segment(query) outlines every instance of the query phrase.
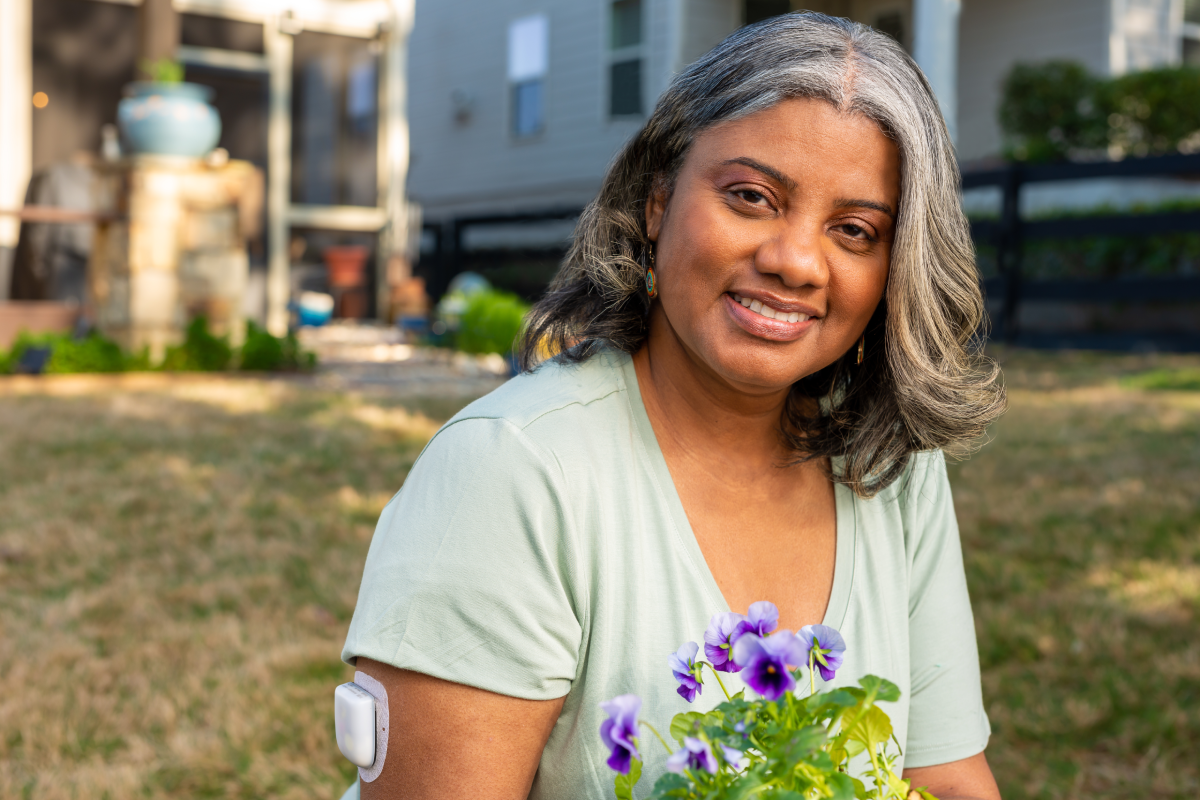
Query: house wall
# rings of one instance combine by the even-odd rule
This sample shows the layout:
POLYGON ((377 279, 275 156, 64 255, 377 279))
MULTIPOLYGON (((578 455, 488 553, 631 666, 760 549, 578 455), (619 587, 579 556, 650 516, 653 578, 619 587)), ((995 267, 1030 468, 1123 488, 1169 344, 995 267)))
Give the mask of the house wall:
MULTIPOLYGON (((582 206, 594 196, 609 161, 621 145, 639 128, 642 120, 607 118, 608 3, 598 0, 458 0, 453 4, 431 0, 417 2, 410 52, 411 171, 409 181, 410 196, 423 206, 426 220, 438 221, 461 215, 582 206), (545 124, 542 134, 518 140, 511 133, 509 86, 507 79, 507 32, 510 21, 535 13, 546 13, 549 21, 549 57, 545 88, 545 124), (468 97, 469 113, 464 120, 456 119, 452 94, 468 97)), ((669 75, 670 0, 648 0, 643 16, 644 104, 648 110, 669 75)))
POLYGON ((1001 134, 997 118, 1002 80, 1015 63, 1067 59, 1079 61, 1099 75, 1110 74, 1111 0, 1057 0, 1051 4, 1043 0, 965 0, 962 7, 959 38, 958 153, 962 162, 999 155, 1002 148, 1001 134))

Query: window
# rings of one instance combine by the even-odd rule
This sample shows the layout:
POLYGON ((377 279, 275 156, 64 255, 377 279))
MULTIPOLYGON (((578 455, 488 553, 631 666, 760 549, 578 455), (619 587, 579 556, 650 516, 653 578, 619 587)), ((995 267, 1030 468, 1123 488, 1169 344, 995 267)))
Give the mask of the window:
POLYGON ((1192 66, 1200 66, 1200 0, 1184 0, 1184 19, 1182 49, 1183 63, 1192 66))
POLYGON ((634 116, 643 114, 643 0, 615 0, 610 6, 609 47, 610 58, 609 69, 609 117, 634 116))
POLYGON ((545 127, 545 81, 548 65, 548 18, 544 15, 534 15, 515 20, 508 27, 508 78, 511 100, 511 127, 513 135, 518 138, 526 138, 540 133, 545 127))

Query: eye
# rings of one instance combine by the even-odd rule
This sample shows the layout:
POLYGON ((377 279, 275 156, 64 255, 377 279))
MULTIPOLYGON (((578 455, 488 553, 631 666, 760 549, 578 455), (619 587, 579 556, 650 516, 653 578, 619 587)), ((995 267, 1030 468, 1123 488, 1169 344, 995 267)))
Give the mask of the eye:
POLYGON ((852 223, 848 223, 843 225, 839 226, 844 233, 852 238, 871 241, 875 239, 866 228, 852 223))
POLYGON ((739 189, 734 191, 734 194, 744 201, 752 205, 763 206, 769 206, 769 199, 763 194, 752 189, 739 189))

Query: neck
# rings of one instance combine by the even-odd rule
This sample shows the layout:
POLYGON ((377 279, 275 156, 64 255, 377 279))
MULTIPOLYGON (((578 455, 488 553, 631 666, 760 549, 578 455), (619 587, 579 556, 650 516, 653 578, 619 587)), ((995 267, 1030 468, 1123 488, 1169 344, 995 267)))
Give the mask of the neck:
POLYGON ((665 321, 652 319, 650 336, 633 358, 643 401, 661 447, 683 457, 709 464, 718 469, 735 468, 733 475, 752 475, 756 469, 778 466, 788 455, 779 438, 779 426, 789 387, 771 389, 731 385, 685 347, 665 321))

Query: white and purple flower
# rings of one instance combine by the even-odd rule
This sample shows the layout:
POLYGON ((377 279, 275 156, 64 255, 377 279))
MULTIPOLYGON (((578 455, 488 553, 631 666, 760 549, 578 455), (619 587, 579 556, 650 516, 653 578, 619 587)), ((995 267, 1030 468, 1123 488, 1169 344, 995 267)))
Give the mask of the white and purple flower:
POLYGON ((675 752, 667 759, 666 766, 668 771, 680 774, 686 769, 699 769, 714 774, 718 771, 718 764, 710 745, 705 741, 692 737, 685 737, 683 748, 675 752))
POLYGON ((680 684, 676 691, 688 702, 693 702, 696 696, 702 692, 702 682, 699 676, 700 669, 697 664, 696 659, 699 649, 698 643, 693 642, 687 642, 674 653, 669 656, 669 664, 675 678, 680 684))
POLYGON ((637 695, 625 694, 599 705, 610 717, 601 724, 600 734, 604 744, 612 751, 607 761, 608 766, 619 773, 629 774, 633 758, 641 759, 637 746, 638 715, 640 711, 642 701, 637 695))
POLYGON ((806 661, 810 660, 825 681, 832 680, 843 663, 846 646, 844 639, 836 629, 823 625, 809 625, 802 628, 798 635, 802 641, 806 655, 806 661))
POLYGON ((807 653, 801 640, 790 631, 781 630, 765 638, 753 635, 743 635, 734 642, 733 657, 738 663, 743 664, 742 676, 747 685, 766 699, 777 700, 794 689, 796 682, 789 668, 804 664, 807 653))
POLYGON ((714 670, 731 673, 739 672, 742 668, 731 658, 731 650, 741 624, 747 620, 746 616, 733 612, 717 613, 712 617, 704 635, 704 650, 714 670))

